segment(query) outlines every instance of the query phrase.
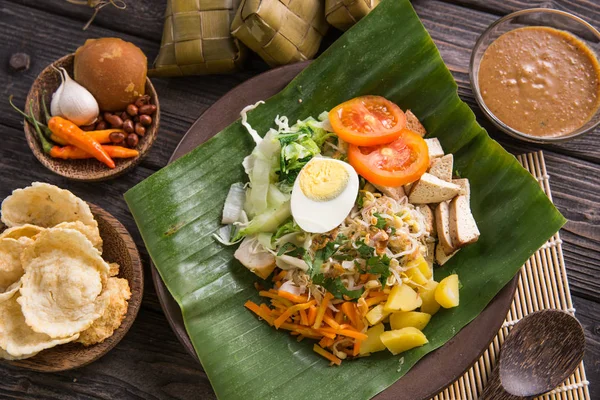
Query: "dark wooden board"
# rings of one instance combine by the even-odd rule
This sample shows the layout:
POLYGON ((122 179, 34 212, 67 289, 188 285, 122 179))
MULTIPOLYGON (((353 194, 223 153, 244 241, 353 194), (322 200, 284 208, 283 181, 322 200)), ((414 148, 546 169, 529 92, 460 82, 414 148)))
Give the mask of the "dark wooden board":
MULTIPOLYGON (((162 31, 162 15, 167 0, 126 1, 129 7, 123 12, 109 6, 102 10, 89 31, 80 30, 92 13, 85 7, 68 4, 65 0, 3 0, 0 4, 0 88, 0 200, 16 188, 26 186, 36 180, 49 182, 72 190, 75 194, 104 208, 122 222, 132 235, 140 251, 146 274, 144 301, 136 323, 116 349, 97 362, 80 370, 50 375, 29 372, 11 367, 0 366, 0 398, 78 399, 97 398, 185 399, 214 397, 206 376, 175 338, 162 313, 149 275, 149 259, 140 236, 122 198, 126 190, 165 165, 180 139, 195 120, 220 97, 238 84, 266 69, 265 63, 252 56, 244 73, 225 76, 153 79, 161 104, 161 128, 157 141, 142 164, 126 175, 105 183, 80 183, 68 181, 46 171, 35 159, 27 146, 22 130, 22 119, 11 110, 5 98, 14 93, 17 104, 22 105, 31 84, 39 72, 49 63, 74 50, 88 38, 115 36, 131 41, 142 48, 151 63, 158 53, 162 31), (14 52, 25 52, 31 56, 31 68, 25 72, 13 72, 8 69, 8 59, 14 52)), ((497 133, 476 109, 478 120, 489 130, 490 134, 514 154, 544 149, 555 204, 570 221, 562 231, 563 247, 578 317, 586 330, 587 340, 586 367, 591 385, 592 398, 600 398, 600 306, 600 132, 563 144, 542 147, 524 144, 497 133)), ((413 4, 457 80, 459 93, 471 106, 476 107, 469 83, 468 70, 470 51, 478 36, 492 21, 509 12, 533 6, 548 6, 573 12, 596 26, 600 27, 600 2, 592 0, 414 0, 413 4)), ((340 34, 332 29, 324 43, 330 43, 340 34)))

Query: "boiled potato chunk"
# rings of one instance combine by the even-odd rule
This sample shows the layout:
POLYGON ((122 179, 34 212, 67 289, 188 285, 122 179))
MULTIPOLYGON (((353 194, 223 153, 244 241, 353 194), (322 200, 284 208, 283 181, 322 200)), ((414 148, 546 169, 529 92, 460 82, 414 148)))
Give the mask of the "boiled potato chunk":
POLYGON ((381 340, 391 353, 395 355, 411 349, 428 343, 428 340, 422 332, 416 328, 412 327, 408 327, 397 330, 383 332, 380 337, 381 340))
POLYGON ((408 262, 407 267, 410 269, 414 268, 418 269, 427 280, 431 279, 433 275, 433 272, 423 255, 420 254, 417 258, 408 262))
POLYGON ((395 312, 390 315, 390 325, 393 330, 398 330, 407 327, 413 327, 417 329, 422 331, 429 322, 432 315, 422 312, 409 311, 411 312, 395 312))
POLYGON ((368 321, 371 326, 375 325, 383 321, 392 311, 385 311, 383 305, 377 305, 366 314, 366 317, 368 321))
POLYGON ((416 291, 407 285, 403 284, 401 285, 397 285, 392 288, 384 307, 385 310, 390 312, 397 311, 411 311, 421 306, 422 301, 416 291))
POLYGON ((405 272, 407 278, 403 278, 403 282, 412 288, 415 289, 426 284, 428 280, 417 267, 413 267, 405 272))
POLYGON ((435 290, 435 299, 442 307, 446 308, 450 308, 455 307, 459 305, 459 280, 457 274, 453 274, 443 279, 439 284, 435 290))
POLYGON ((366 333, 368 338, 361 343, 359 353, 360 355, 364 355, 370 353, 381 351, 385 349, 385 345, 381 342, 380 336, 385 330, 383 323, 379 323, 368 329, 366 333))
POLYGON ((440 309, 440 305, 435 299, 435 291, 439 283, 434 281, 430 281, 422 287, 417 290, 422 300, 422 304, 420 310, 421 312, 433 315, 440 309))

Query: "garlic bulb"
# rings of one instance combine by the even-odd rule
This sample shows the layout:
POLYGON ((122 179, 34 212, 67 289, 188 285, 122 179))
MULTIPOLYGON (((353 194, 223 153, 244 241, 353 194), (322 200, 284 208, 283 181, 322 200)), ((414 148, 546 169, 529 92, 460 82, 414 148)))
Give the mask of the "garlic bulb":
POLYGON ((71 78, 68 74, 65 69, 61 67, 59 71, 61 75, 62 83, 53 95, 51 103, 51 112, 52 116, 60 116, 69 120, 79 126, 88 125, 96 121, 99 114, 99 107, 97 102, 93 95, 86 89, 71 78))

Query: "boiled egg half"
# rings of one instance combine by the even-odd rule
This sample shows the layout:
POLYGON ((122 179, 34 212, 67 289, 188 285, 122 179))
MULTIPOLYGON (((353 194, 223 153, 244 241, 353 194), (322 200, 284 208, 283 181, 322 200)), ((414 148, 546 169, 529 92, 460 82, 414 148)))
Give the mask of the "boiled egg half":
POLYGON ((314 157, 301 170, 294 184, 291 197, 291 209, 294 220, 304 231, 312 233, 325 233, 340 225, 348 215, 353 207, 358 194, 359 184, 358 175, 352 166, 345 162, 334 159, 322 157, 314 157))

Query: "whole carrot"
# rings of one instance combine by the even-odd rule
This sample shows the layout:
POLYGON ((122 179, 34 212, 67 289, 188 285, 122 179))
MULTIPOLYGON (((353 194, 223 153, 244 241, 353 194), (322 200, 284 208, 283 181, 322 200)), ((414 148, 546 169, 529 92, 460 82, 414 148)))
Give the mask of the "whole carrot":
MULTIPOLYGON (((88 153, 74 146, 65 146, 63 147, 55 146, 49 151, 49 155, 54 158, 58 158, 67 160, 70 159, 89 159, 94 157, 88 153)), ((140 153, 136 150, 120 146, 104 145, 101 147, 111 158, 130 158, 137 157, 140 153)))
POLYGON ((115 168, 115 163, 109 156, 99 143, 88 135, 73 123, 59 116, 54 116, 48 122, 48 127, 56 136, 66 141, 70 144, 81 149, 106 165, 110 168, 115 168))

